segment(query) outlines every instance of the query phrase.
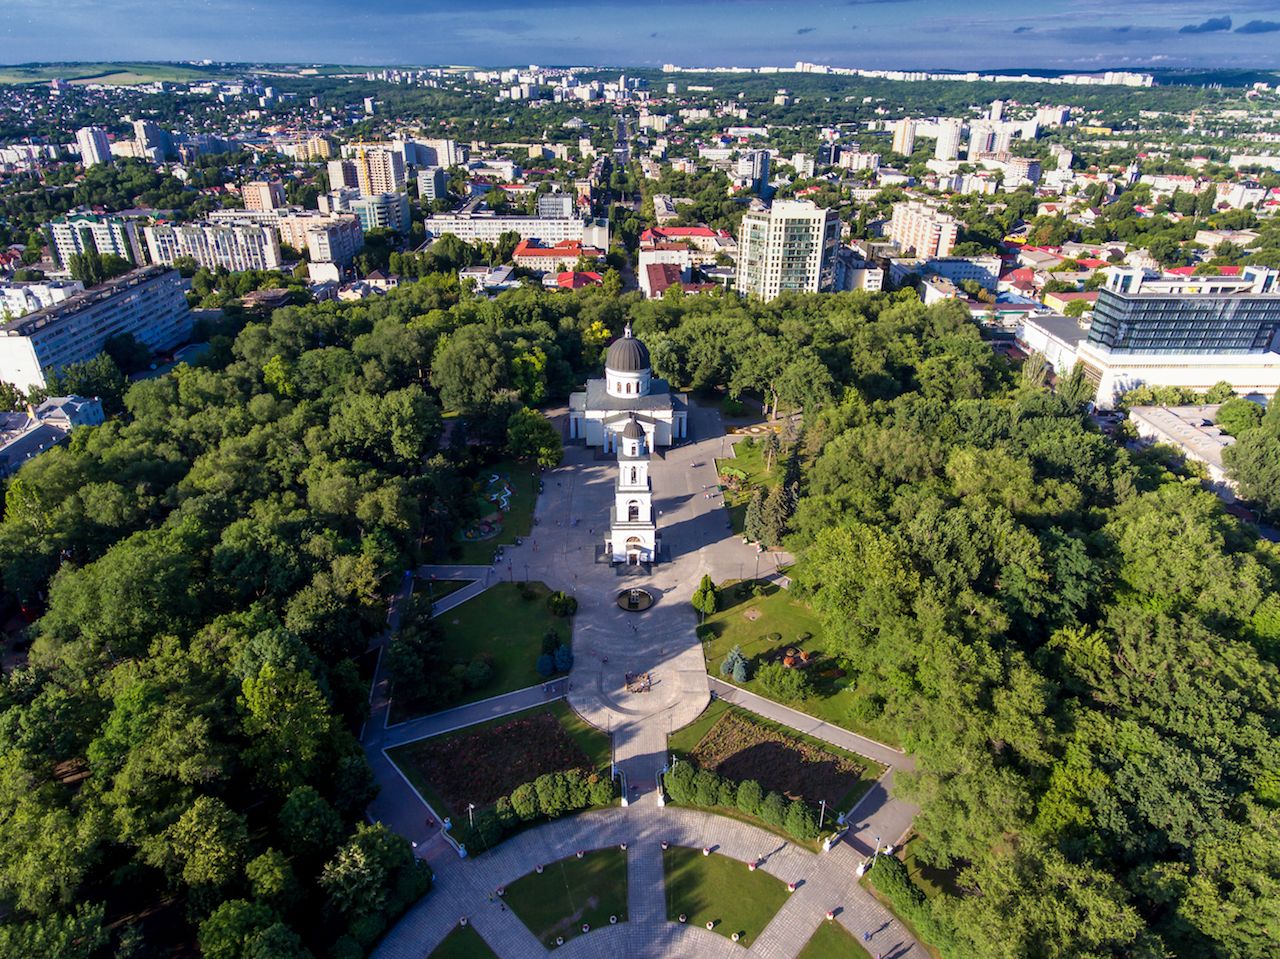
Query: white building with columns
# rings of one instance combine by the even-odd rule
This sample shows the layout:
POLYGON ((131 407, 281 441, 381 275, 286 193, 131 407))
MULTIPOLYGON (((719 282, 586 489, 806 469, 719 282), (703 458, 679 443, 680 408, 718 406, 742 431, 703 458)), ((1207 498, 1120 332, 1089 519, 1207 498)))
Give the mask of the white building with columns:
POLYGON ((618 458, 619 470, 615 491, 615 499, 610 528, 610 539, 606 546, 614 563, 633 565, 652 562, 657 558, 658 547, 649 468, 650 463, 645 431, 635 414, 630 414, 618 435, 618 458))
POLYGON ((585 440, 587 445, 611 452, 618 450, 621 432, 630 422, 636 422, 644 432, 646 449, 652 450, 672 445, 687 436, 688 406, 684 397, 672 393, 667 381, 652 375, 649 351, 641 341, 632 336, 629 324, 623 335, 611 344, 606 354, 605 377, 588 380, 585 390, 571 394, 569 408, 569 440, 585 440))

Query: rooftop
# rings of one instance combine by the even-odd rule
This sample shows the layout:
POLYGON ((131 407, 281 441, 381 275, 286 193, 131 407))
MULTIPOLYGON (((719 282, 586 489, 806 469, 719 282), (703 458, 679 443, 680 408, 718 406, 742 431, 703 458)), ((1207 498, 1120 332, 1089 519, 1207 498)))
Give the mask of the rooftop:
POLYGON ((135 270, 105 282, 89 290, 74 295, 60 302, 0 325, 0 335, 26 336, 56 321, 107 300, 120 293, 168 274, 178 275, 173 269, 165 266, 154 265, 135 270))
POLYGON ((1218 469, 1223 470, 1222 451, 1234 443, 1234 438, 1213 425, 1220 405, 1166 407, 1162 406, 1135 406, 1128 411, 1131 418, 1146 424, 1161 440, 1182 447, 1191 455, 1218 469))

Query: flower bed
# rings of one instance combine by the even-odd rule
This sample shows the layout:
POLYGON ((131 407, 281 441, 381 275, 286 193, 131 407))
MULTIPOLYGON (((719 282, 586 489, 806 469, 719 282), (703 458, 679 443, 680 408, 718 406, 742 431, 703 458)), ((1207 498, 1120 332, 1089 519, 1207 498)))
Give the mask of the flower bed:
POLYGON ((548 712, 540 712, 457 737, 422 740, 408 749, 413 764, 449 806, 454 817, 464 814, 468 803, 485 806, 510 793, 515 787, 535 779, 541 774, 576 769, 591 771, 591 761, 555 716, 548 712))
POLYGON ((867 768, 847 756, 820 749, 777 730, 752 721, 737 711, 730 710, 725 712, 692 751, 691 758, 701 767, 734 781, 755 780, 766 792, 775 790, 791 798, 801 798, 814 802, 824 798, 830 804, 838 804, 857 786, 867 768))

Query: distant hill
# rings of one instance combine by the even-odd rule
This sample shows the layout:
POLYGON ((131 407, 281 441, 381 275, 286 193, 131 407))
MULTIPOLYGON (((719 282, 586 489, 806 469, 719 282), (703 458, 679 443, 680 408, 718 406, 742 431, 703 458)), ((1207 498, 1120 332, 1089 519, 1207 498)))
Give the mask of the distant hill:
POLYGON ((54 79, 63 79, 75 83, 108 83, 122 85, 133 85, 158 81, 191 81, 222 75, 224 69, 217 67, 199 67, 194 65, 159 62, 93 62, 89 63, 30 63, 14 65, 0 65, 0 84, 26 84, 47 82, 54 79))

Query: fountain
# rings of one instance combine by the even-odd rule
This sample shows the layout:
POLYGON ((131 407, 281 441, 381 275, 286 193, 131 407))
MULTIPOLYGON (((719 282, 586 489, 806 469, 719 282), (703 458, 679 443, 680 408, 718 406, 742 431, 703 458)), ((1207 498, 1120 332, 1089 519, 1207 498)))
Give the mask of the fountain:
POLYGON ((619 591, 617 598, 617 605, 626 612, 642 612, 653 606, 654 596, 645 589, 638 587, 630 587, 619 591))

